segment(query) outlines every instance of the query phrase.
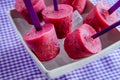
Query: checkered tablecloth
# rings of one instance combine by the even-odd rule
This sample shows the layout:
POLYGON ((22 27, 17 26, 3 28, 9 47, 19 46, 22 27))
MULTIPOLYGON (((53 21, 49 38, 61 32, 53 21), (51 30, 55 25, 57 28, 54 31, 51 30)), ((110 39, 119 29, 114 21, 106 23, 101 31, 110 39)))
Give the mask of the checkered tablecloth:
MULTIPOLYGON (((14 1, 16 0, 0 0, 0 80, 49 80, 49 78, 44 75, 38 68, 31 57, 30 56, 23 45, 19 38, 16 34, 15 29, 14 31, 13 26, 9 19, 7 15, 7 12, 10 8, 11 10, 14 6, 14 1)), ((98 60, 92 62, 86 65, 85 67, 77 69, 67 74, 66 74, 52 80, 120 80, 120 48, 119 48, 115 50, 108 55, 98 60)), ((111 4, 115 3, 118 0, 105 0, 103 1, 107 1, 111 4)), ((100 0, 91 0, 95 3, 100 0)), ((120 10, 117 11, 120 12, 120 10)))

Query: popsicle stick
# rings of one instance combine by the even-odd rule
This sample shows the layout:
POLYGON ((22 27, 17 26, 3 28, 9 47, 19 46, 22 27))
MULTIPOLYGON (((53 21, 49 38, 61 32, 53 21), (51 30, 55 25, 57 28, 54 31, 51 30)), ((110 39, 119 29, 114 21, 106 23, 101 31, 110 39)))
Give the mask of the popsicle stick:
POLYGON ((117 9, 120 7, 120 0, 119 0, 108 10, 109 14, 111 14, 117 9))
POLYGON ((38 17, 36 12, 34 11, 33 6, 31 2, 31 0, 23 0, 28 11, 31 19, 35 28, 36 28, 36 31, 42 30, 42 26, 41 25, 38 17))
POLYGON ((115 23, 104 29, 97 33, 92 36, 90 36, 94 39, 98 37, 111 30, 119 25, 120 25, 120 20, 115 23))
POLYGON ((58 11, 58 1, 57 0, 53 0, 54 6, 54 10, 57 11, 58 11))

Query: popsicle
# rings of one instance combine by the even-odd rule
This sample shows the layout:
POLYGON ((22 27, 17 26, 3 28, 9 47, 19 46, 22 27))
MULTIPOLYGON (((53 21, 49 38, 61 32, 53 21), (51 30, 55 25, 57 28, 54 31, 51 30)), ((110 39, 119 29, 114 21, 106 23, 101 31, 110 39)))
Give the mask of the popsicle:
POLYGON ((35 54, 40 61, 48 61, 52 59, 58 55, 60 50, 59 43, 58 39, 57 38, 56 31, 55 33, 54 25, 52 24, 45 24, 42 26, 39 21, 38 17, 33 8, 32 4, 30 0, 24 0, 24 2, 30 15, 30 17, 34 25, 34 29, 33 27, 30 31, 26 32, 23 36, 23 40, 24 39, 28 46, 35 54))
POLYGON ((45 24, 43 27, 42 25, 43 29, 39 31, 34 30, 36 29, 34 28, 30 30, 30 31, 25 34, 24 35, 24 39, 29 47, 31 47, 29 48, 33 51, 40 61, 48 61, 52 59, 58 55, 60 50, 59 46, 59 42, 56 35, 55 31, 54 26, 53 24, 45 24))
POLYGON ((61 39, 67 36, 68 33, 71 32, 72 24, 72 18, 73 8, 69 5, 63 4, 59 4, 58 6, 58 10, 54 10, 54 6, 53 5, 49 6, 45 9, 42 11, 42 14, 44 19, 46 23, 50 23, 54 24, 56 32, 58 38, 61 39))
POLYGON ((85 17, 83 22, 88 24, 92 26, 97 32, 102 30, 103 29, 104 29, 110 25, 116 22, 117 20, 118 22, 118 16, 117 12, 114 11, 112 14, 109 14, 108 10, 110 7, 111 6, 107 3, 101 1, 97 3, 96 6, 95 5, 89 13, 88 13, 86 17, 85 17))
POLYGON ((97 53, 101 51, 102 47, 101 42, 99 38, 99 37, 95 39, 94 40, 91 36, 95 34, 96 32, 91 26, 87 24, 84 24, 80 26, 75 30, 71 33, 67 35, 66 39, 65 37, 64 46, 65 50, 70 58, 74 59, 78 59, 90 56, 97 53))
POLYGON ((88 0, 62 0, 63 5, 64 4, 67 4, 72 6, 74 10, 78 10, 79 13, 82 14, 85 8, 86 4, 86 1, 88 0))
MULTIPOLYGON (((22 18, 25 18, 28 22, 28 23, 32 24, 32 22, 30 18, 30 16, 26 7, 23 1, 24 0, 16 0, 14 5, 17 12, 22 16, 24 17, 22 18)), ((35 12, 37 12, 37 14, 39 18, 40 22, 41 21, 43 20, 42 16, 41 11, 46 8, 46 6, 44 2, 44 0, 31 0, 32 4, 34 8, 35 12)))

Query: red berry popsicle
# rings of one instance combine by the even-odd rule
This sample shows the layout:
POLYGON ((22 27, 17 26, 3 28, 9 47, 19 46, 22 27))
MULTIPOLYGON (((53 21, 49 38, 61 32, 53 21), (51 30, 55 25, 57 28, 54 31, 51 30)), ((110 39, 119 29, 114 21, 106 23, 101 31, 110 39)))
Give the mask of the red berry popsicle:
POLYGON ((72 6, 74 10, 78 10, 79 13, 82 14, 85 8, 86 4, 86 1, 88 0, 62 0, 62 3, 67 4, 72 6))
POLYGON ((59 46, 59 42, 56 35, 55 31, 54 26, 53 24, 45 24, 43 27, 43 29, 39 31, 36 31, 35 28, 32 29, 24 35, 24 39, 29 47, 31 47, 29 48, 33 51, 40 61, 47 61, 52 59, 57 56, 60 50, 59 46))
POLYGON ((99 38, 93 39, 91 36, 97 32, 91 27, 91 26, 87 24, 84 24, 82 25, 74 31, 72 33, 68 34, 68 35, 65 40, 64 45, 65 51, 67 52, 68 56, 72 58, 73 59, 78 59, 90 56, 91 55, 98 53, 100 50, 101 52, 102 47, 101 46, 101 42, 99 38))
POLYGON ((57 35, 58 38, 61 39, 65 37, 66 37, 66 36, 70 31, 71 33, 72 23, 72 18, 73 8, 69 5, 63 4, 59 4, 58 6, 58 10, 56 11, 54 10, 54 6, 53 5, 48 7, 42 11, 43 19, 44 17, 45 22, 54 24, 57 35))
POLYGON ((98 2, 96 6, 94 6, 92 10, 88 13, 84 20, 84 23, 86 23, 92 26, 97 32, 102 30, 103 29, 104 29, 110 25, 116 22, 117 20, 118 22, 118 14, 115 12, 114 12, 111 14, 109 14, 108 10, 110 7, 111 6, 107 3, 101 1, 99 2, 98 2))
MULTIPOLYGON (((15 5, 14 5, 17 12, 21 14, 28 22, 28 23, 32 24, 32 22, 29 15, 28 11, 23 1, 24 0, 16 0, 15 5)), ((46 6, 45 5, 44 0, 31 0, 33 7, 38 16, 41 22, 42 18, 43 20, 41 12, 44 8, 45 9, 46 6)))

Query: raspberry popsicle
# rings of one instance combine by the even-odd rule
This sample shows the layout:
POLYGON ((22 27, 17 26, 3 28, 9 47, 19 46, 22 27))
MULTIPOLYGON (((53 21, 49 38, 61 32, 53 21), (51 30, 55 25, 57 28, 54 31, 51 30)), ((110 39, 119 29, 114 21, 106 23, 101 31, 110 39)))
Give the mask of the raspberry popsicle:
POLYGON ((32 29, 24 35, 24 39, 29 47, 31 47, 29 48, 33 51, 40 61, 47 61, 52 59, 57 56, 60 50, 59 45, 59 43, 55 32, 54 25, 50 24, 44 24, 46 25, 42 26, 43 29, 39 31, 36 31, 35 28, 32 29))
POLYGON ((99 2, 98 2, 96 6, 94 6, 92 10, 88 13, 84 20, 84 23, 86 23, 92 26, 97 32, 100 31, 110 25, 116 22, 117 20, 118 22, 118 14, 115 12, 114 12, 111 14, 109 14, 108 10, 110 7, 111 6, 107 3, 101 1, 99 2))
POLYGON ((73 8, 71 6, 64 4, 59 4, 58 6, 58 10, 56 11, 54 10, 54 6, 53 5, 48 7, 42 11, 42 14, 45 21, 46 22, 54 24, 57 35, 58 38, 61 39, 65 37, 66 37, 66 36, 70 31, 71 33, 72 23, 72 18, 73 8))
MULTIPOLYGON (((32 24, 32 22, 29 15, 28 11, 23 1, 24 0, 16 0, 15 5, 14 5, 17 12, 21 14, 28 22, 28 23, 32 24)), ((39 18, 41 22, 42 18, 43 20, 41 12, 44 8, 45 9, 46 6, 45 5, 44 0, 31 0, 32 4, 34 8, 35 11, 35 13, 36 11, 39 18)))
POLYGON ((70 58, 74 59, 78 59, 90 56, 91 55, 98 53, 100 50, 101 52, 102 47, 101 46, 101 42, 99 38, 93 39, 91 36, 97 32, 91 27, 91 26, 87 24, 84 24, 82 25, 74 31, 72 33, 68 34, 68 35, 65 40, 64 45, 65 50, 70 58))
POLYGON ((82 14, 85 8, 86 4, 86 1, 88 0, 62 0, 62 3, 67 4, 72 6, 74 10, 78 10, 79 13, 82 14))
POLYGON ((25 41, 31 50, 33 51, 40 61, 48 61, 52 59, 57 56, 60 50, 59 45, 59 43, 55 32, 54 25, 52 24, 44 24, 42 27, 40 24, 38 17, 33 8, 32 4, 30 0, 24 0, 24 2, 29 12, 30 16, 31 19, 34 25, 34 28, 33 28, 29 31, 26 33, 25 33, 23 37, 25 41))

